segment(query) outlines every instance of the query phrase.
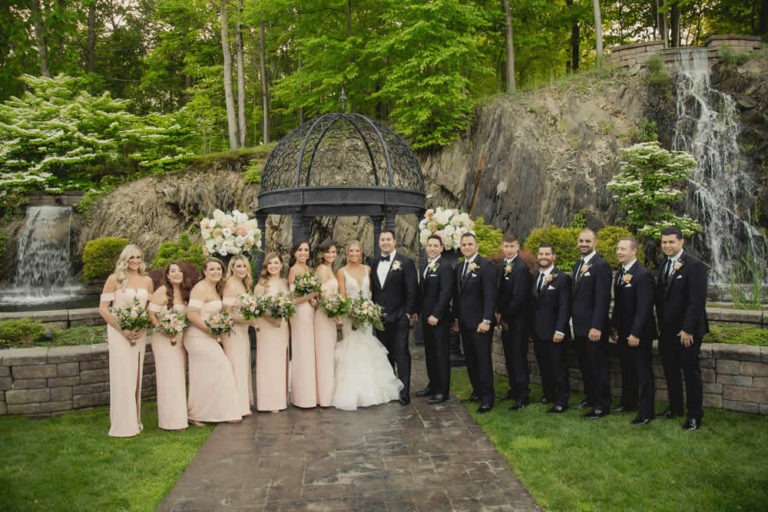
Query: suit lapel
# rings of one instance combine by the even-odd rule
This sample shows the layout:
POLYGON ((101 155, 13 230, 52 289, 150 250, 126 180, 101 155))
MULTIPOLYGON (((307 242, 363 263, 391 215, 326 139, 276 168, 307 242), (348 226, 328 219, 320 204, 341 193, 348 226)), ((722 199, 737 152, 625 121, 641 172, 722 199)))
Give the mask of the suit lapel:
POLYGON ((380 262, 380 260, 376 260, 376 263, 372 266, 372 270, 373 278, 375 281, 376 286, 380 289, 382 289, 381 283, 380 283, 377 270, 380 262))
POLYGON ((391 260, 389 268, 385 277, 385 281, 381 285, 382 291, 386 284, 389 280, 390 273, 392 272, 392 269, 395 263, 401 255, 397 254, 391 258, 391 260))
POLYGON ((678 260, 682 267, 678 270, 673 269, 667 281, 665 289, 665 297, 669 295, 673 284, 682 269, 685 264, 685 259, 686 255, 684 252, 678 260))

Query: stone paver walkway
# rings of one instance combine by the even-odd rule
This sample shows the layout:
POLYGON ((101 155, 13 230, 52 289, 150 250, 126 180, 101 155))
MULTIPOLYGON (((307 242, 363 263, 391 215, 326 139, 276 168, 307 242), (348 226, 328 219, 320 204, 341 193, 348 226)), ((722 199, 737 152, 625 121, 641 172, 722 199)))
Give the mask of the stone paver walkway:
MULTIPOLYGON (((414 398, 409 406, 403 407, 396 402, 350 412, 327 409, 302 410, 292 407, 278 414, 260 413, 248 417, 241 425, 218 425, 157 511, 200 511, 223 510, 252 511, 345 510, 368 511, 539 511, 539 507, 463 406, 453 395, 449 402, 431 407, 424 399, 414 398)), ((423 389, 425 382, 423 352, 416 348, 413 363, 412 390, 423 389)))

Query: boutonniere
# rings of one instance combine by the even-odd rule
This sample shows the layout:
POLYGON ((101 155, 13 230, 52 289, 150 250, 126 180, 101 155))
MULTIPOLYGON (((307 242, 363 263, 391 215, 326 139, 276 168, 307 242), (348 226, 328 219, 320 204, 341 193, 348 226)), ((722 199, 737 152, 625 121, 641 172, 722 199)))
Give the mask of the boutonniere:
POLYGON ((512 270, 512 266, 509 264, 507 264, 504 268, 504 275, 510 274, 512 270))
POLYGON ((675 272, 677 272, 682 268, 683 264, 683 262, 679 261, 679 260, 675 262, 673 268, 675 272))
POLYGON ((474 272, 478 269, 478 265, 474 262, 472 262, 469 266, 469 270, 472 272, 474 272))
POLYGON ((432 273, 436 272, 439 267, 439 263, 435 262, 428 266, 429 271, 432 273))
POLYGON ((556 275, 554 272, 551 273, 545 276, 545 280, 547 283, 551 283, 556 275))
POLYGON ((623 283, 628 284, 630 283, 632 279, 632 275, 628 273, 627 273, 623 275, 622 279, 623 283))
POLYGON ((589 271, 592 265, 590 264, 585 264, 581 266, 580 272, 583 274, 589 271))

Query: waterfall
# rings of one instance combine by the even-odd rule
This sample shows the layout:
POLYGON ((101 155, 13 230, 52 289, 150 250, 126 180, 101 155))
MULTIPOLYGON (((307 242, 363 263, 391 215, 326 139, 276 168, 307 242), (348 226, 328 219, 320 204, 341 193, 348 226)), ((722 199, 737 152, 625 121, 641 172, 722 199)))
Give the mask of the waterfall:
POLYGON ((80 295, 81 287, 72 280, 70 257, 70 237, 72 208, 56 206, 38 206, 27 208, 26 221, 19 239, 15 273, 9 289, 3 289, 0 304, 37 304, 65 300, 80 295))
POLYGON ((740 128, 736 103, 730 96, 711 87, 708 49, 696 49, 679 52, 676 106, 677 121, 674 132, 673 149, 689 151, 698 164, 689 181, 691 190, 687 206, 702 225, 704 231, 698 236, 709 256, 711 268, 710 280, 721 283, 728 282, 731 271, 742 256, 753 262, 764 262, 766 242, 761 233, 751 224, 750 209, 754 201, 756 184, 746 171, 745 159, 738 142, 740 128))

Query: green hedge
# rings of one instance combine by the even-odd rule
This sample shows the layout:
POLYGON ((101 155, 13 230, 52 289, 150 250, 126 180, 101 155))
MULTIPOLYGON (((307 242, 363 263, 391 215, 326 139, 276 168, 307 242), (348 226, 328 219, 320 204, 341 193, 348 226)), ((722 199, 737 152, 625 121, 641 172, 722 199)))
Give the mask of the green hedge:
POLYGON ((580 253, 576 244, 578 233, 582 230, 578 228, 563 228, 555 226, 551 226, 544 228, 540 228, 532 231, 525 241, 524 248, 536 258, 539 246, 543 243, 548 243, 554 246, 557 257, 556 264, 557 268, 566 271, 570 271, 573 265, 580 257, 580 253))
POLYGON ((122 250, 129 244, 129 240, 124 238, 106 237, 92 240, 87 243, 84 249, 82 258, 83 262, 83 280, 89 284, 95 284, 105 280, 114 270, 118 258, 122 250))
MULTIPOLYGON (((619 264, 616 254, 616 247, 620 238, 633 236, 631 232, 626 228, 621 226, 607 226, 598 231, 598 239, 597 252, 609 263, 612 268, 617 268, 619 264)), ((637 256, 638 260, 644 264, 645 257, 645 253, 639 245, 637 256)))
POLYGON ((193 244, 187 234, 183 233, 176 242, 163 242, 160 247, 157 256, 153 259, 152 264, 156 269, 163 270, 172 260, 177 260, 190 262, 196 265, 199 271, 201 270, 205 257, 202 251, 202 246, 198 244, 193 244))
POLYGON ((500 252, 501 248, 503 235, 502 231, 490 224, 486 224, 482 217, 477 217, 473 230, 478 241, 478 253, 483 257, 492 259, 500 252))
POLYGON ((768 329, 763 329, 759 327, 721 324, 712 324, 710 327, 710 332, 704 337, 703 342, 708 343, 716 343, 739 344, 758 346, 768 346, 768 329))
POLYGON ((0 347, 19 346, 24 346, 29 345, 42 338, 45 334, 45 326, 39 321, 28 318, 22 318, 18 319, 12 319, 0 321, 0 347))

